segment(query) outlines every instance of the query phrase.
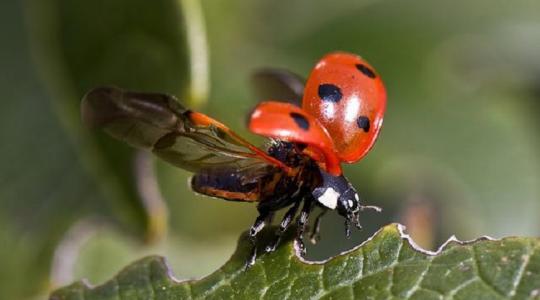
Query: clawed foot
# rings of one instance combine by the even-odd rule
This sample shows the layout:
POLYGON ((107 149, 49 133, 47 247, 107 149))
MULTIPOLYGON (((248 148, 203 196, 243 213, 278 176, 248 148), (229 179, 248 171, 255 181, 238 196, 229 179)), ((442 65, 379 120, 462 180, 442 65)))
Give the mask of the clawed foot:
MULTIPOLYGON (((358 212, 355 212, 355 213, 348 215, 344 225, 345 225, 345 234, 347 239, 349 239, 351 235, 351 225, 354 225, 358 230, 362 229, 362 227, 359 220, 359 216, 358 212)), ((381 212, 382 210, 383 209, 377 206, 360 206, 360 211, 369 210, 373 210, 377 212, 381 212)))
POLYGON ((246 270, 253 266, 255 262, 257 255, 257 250, 256 246, 252 246, 252 249, 248 258, 246 261, 244 266, 244 270, 246 270))
POLYGON ((320 233, 318 232, 312 232, 310 235, 310 236, 309 240, 312 245, 313 245, 317 244, 320 240, 320 233))
POLYGON ((297 237, 295 241, 298 248, 297 247, 298 252, 301 257, 305 257, 306 253, 306 248, 304 243, 302 239, 302 237, 297 237))
POLYGON ((279 237, 275 237, 277 238, 271 244, 266 246, 265 248, 265 252, 268 253, 275 251, 277 249, 277 245, 278 245, 281 239, 279 237))

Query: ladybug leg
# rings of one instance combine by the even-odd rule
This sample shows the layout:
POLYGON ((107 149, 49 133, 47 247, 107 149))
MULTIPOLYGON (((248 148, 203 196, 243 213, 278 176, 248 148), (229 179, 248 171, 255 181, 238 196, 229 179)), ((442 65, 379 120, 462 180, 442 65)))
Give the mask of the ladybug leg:
POLYGON ((323 209, 316 218, 314 224, 313 228, 310 234, 310 241, 312 244, 316 244, 320 239, 320 226, 322 217, 325 215, 328 210, 327 209, 323 209))
POLYGON ((351 219, 347 218, 349 219, 346 219, 344 224, 345 226, 345 234, 347 239, 349 239, 351 235, 351 221, 352 223, 351 219))
POLYGON ((259 232, 264 228, 269 219, 273 218, 273 212, 267 210, 259 211, 259 215, 256 219, 254 223, 251 227, 249 233, 249 239, 252 245, 251 253, 246 262, 245 268, 247 269, 253 265, 257 256, 257 241, 256 237, 259 232))
POLYGON ((292 207, 286 212, 280 224, 280 226, 276 233, 276 237, 274 241, 274 242, 266 247, 265 251, 268 252, 273 252, 276 248, 279 243, 284 232, 286 231, 297 212, 301 201, 296 201, 292 207))
POLYGON ((309 216, 313 209, 315 204, 315 200, 314 199, 310 197, 310 198, 305 198, 303 207, 297 221, 298 225, 298 229, 296 238, 296 242, 298 243, 301 256, 303 256, 306 254, 306 250, 305 245, 303 241, 303 237, 309 217, 309 216))
MULTIPOLYGON (((359 218, 360 218, 359 212, 356 212, 356 213, 349 217, 348 218, 345 222, 345 227, 346 237, 350 239, 351 230, 350 232, 351 222, 358 229, 362 229, 359 218)), ((382 210, 383 209, 377 206, 360 206, 360 211, 368 210, 373 210, 377 212, 381 212, 382 210)))

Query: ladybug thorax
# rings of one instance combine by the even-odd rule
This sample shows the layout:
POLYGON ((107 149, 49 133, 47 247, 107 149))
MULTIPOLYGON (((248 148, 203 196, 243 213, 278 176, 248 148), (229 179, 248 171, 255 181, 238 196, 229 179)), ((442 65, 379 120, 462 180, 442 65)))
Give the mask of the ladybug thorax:
POLYGON ((344 216, 351 216, 357 213, 361 205, 359 197, 356 191, 352 185, 343 175, 339 176, 334 176, 321 170, 320 170, 321 179, 320 185, 313 189, 312 194, 319 204, 330 209, 336 209, 338 213, 344 216))
POLYGON ((345 162, 354 162, 360 159, 369 151, 376 139, 381 127, 386 104, 386 95, 384 87, 379 77, 367 63, 357 56, 343 53, 335 53, 326 56, 318 63, 310 75, 306 84, 303 101, 303 109, 318 119, 332 137, 338 157, 345 162))

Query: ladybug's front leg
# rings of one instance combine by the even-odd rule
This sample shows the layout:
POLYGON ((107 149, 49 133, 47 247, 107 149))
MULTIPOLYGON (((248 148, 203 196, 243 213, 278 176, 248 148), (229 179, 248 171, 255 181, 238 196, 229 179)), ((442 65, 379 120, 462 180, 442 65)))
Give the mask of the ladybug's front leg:
POLYGON ((256 237, 259 232, 264 228, 266 224, 273 216, 273 212, 268 210, 259 210, 259 215, 250 229, 249 234, 249 239, 252 245, 251 253, 247 260, 245 265, 246 269, 252 266, 255 262, 257 254, 257 241, 256 237))
POLYGON ((325 208, 323 208, 323 209, 316 218, 314 224, 312 231, 311 229, 310 237, 310 241, 312 244, 316 244, 319 241, 320 237, 320 226, 322 217, 325 215, 328 210, 325 208))
POLYGON ((303 235, 305 231, 309 217, 310 214, 314 207, 315 203, 315 199, 311 197, 309 197, 304 199, 304 204, 301 212, 298 218, 298 229, 296 239, 297 243, 298 243, 301 256, 304 256, 306 253, 306 249, 303 240, 303 235))
POLYGON ((280 226, 276 233, 276 237, 273 243, 267 246, 265 250, 267 251, 265 252, 273 252, 276 248, 279 243, 284 232, 286 231, 297 212, 301 202, 300 200, 295 202, 294 202, 293 206, 286 212, 280 224, 280 226))

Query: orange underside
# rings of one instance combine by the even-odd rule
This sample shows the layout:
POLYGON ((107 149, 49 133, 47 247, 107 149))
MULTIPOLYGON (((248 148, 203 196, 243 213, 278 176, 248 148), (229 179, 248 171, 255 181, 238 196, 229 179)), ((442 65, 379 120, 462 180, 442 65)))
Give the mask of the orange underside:
POLYGON ((250 202, 256 202, 260 199, 258 193, 252 192, 245 193, 241 192, 234 192, 208 187, 200 188, 199 187, 198 192, 206 195, 211 196, 222 198, 229 200, 237 201, 250 202))

